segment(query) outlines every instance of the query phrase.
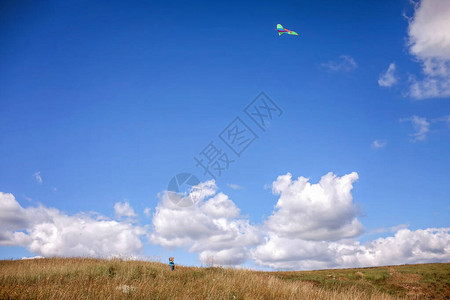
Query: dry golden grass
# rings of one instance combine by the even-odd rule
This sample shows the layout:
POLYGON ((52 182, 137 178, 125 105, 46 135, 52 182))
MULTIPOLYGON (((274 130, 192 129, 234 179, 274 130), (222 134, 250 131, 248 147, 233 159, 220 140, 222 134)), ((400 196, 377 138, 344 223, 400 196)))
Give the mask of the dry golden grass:
MULTIPOLYGON (((89 259, 77 258, 52 258, 42 259, 11 261, 0 261, 0 299, 395 299, 369 282, 366 269, 360 269, 365 278, 353 274, 357 271, 351 270, 354 279, 342 274, 335 279, 330 278, 326 272, 335 272, 338 270, 324 271, 325 280, 334 280, 338 282, 345 282, 345 285, 328 285, 312 278, 322 278, 320 274, 304 272, 263 272, 214 268, 202 268, 177 266, 175 272, 170 272, 168 265, 155 262, 89 259), (304 279, 300 277, 309 273, 304 279), (340 277, 348 279, 341 281, 340 277)), ((404 284, 414 284, 418 280, 408 277, 404 284)), ((404 295, 421 299, 425 294, 408 295, 405 291, 404 295)), ((399 274, 394 280, 402 280, 399 274)))

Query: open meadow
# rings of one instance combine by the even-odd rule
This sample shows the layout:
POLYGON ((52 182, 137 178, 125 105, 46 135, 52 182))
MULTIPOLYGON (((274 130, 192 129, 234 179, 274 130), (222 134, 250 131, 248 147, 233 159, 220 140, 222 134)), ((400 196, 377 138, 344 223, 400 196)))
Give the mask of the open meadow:
POLYGON ((17 260, 0 260, 0 299, 399 299, 450 299, 450 263, 393 266, 355 269, 344 269, 313 271, 269 272, 231 269, 216 267, 203 268, 176 266, 175 272, 170 272, 168 265, 157 262, 89 259, 85 258, 51 258, 47 259, 17 260))

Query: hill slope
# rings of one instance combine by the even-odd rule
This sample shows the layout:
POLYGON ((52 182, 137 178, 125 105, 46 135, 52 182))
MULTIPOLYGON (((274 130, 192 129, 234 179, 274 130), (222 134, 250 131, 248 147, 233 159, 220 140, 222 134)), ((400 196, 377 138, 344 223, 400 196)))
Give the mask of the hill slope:
POLYGON ((89 259, 77 258, 52 258, 48 259, 21 260, 17 261, 7 260, 0 261, 0 299, 119 299, 123 298, 142 299, 374 299, 410 298, 415 299, 450 299, 450 263, 395 266, 371 268, 334 270, 287 272, 264 272, 215 268, 202 268, 177 266, 175 272, 170 272, 168 265, 155 262, 89 259))

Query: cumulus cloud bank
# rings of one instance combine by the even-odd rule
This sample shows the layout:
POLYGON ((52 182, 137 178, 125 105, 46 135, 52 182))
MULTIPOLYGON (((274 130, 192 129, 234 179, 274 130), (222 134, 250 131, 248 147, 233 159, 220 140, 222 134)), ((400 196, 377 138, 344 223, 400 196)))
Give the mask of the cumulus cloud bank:
POLYGON ((3 229, 0 235, 0 245, 7 246, 24 246, 31 252, 43 256, 84 256, 97 257, 120 256, 137 256, 141 254, 143 247, 142 237, 146 234, 146 228, 125 222, 120 222, 113 220, 109 220, 102 216, 81 213, 76 215, 67 215, 54 208, 48 208, 43 206, 23 208, 16 200, 12 194, 0 193, 0 224, 3 229))
POLYGON ((177 205, 165 194, 156 208, 152 219, 153 231, 150 235, 150 239, 153 243, 168 247, 187 247, 189 251, 198 253, 200 261, 205 264, 209 264, 210 258, 214 257, 214 263, 224 265, 231 265, 242 264, 247 260, 249 247, 257 245, 260 240, 258 229, 249 223, 248 219, 240 216, 240 210, 228 196, 222 193, 218 193, 206 200, 202 199, 195 205, 183 208, 177 205))
MULTIPOLYGON (((143 241, 145 237, 152 243, 168 248, 180 247, 197 254, 202 264, 239 265, 249 260, 255 264, 267 268, 292 270, 374 266, 383 265, 450 261, 450 228, 434 228, 411 230, 404 224, 388 229, 395 235, 363 243, 356 239, 365 230, 358 218, 358 209, 351 192, 359 175, 355 172, 340 177, 332 173, 325 174, 318 183, 310 183, 309 179, 302 177, 294 179, 290 173, 278 177, 272 184, 272 192, 279 197, 272 213, 259 225, 251 224, 248 217, 242 216, 239 207, 226 195, 220 192, 213 180, 201 184, 207 192, 195 190, 198 194, 196 205, 185 207, 177 205, 167 192, 162 193, 160 200, 152 214, 152 226, 140 226, 128 221, 110 220, 101 215, 85 214, 67 215, 56 209, 42 206, 24 208, 16 200, 12 194, 0 193, 0 246, 23 246, 37 256, 95 256, 99 257, 118 256, 141 256, 143 248, 143 241)), ((135 215, 133 208, 126 202, 115 204, 117 217, 135 215)))
POLYGON ((294 179, 290 173, 278 177, 272 184, 272 192, 279 197, 273 213, 259 226, 251 225, 248 220, 240 215, 240 210, 232 200, 220 192, 199 202, 197 206, 181 208, 173 203, 167 196, 163 196, 153 217, 153 231, 150 238, 153 243, 168 247, 187 247, 189 251, 197 253, 202 263, 208 264, 213 259, 215 264, 229 265, 240 264, 249 259, 259 266, 275 269, 315 269, 411 263, 449 261, 450 257, 450 241, 449 228, 440 228, 411 231, 403 225, 391 229, 397 233, 392 237, 382 238, 362 244, 354 238, 363 233, 363 227, 358 218, 358 210, 351 193, 354 184, 358 179, 358 174, 354 172, 340 177, 332 173, 325 174, 318 183, 310 183, 307 178, 301 177, 294 179))
POLYGON ((381 238, 362 244, 353 238, 364 231, 357 217, 357 211, 352 201, 351 191, 353 184, 358 178, 357 174, 353 173, 340 177, 330 173, 322 177, 318 184, 310 184, 306 178, 300 177, 294 181, 290 173, 279 177, 273 184, 273 192, 280 196, 275 210, 266 223, 267 229, 264 236, 264 242, 251 250, 250 258, 258 265, 275 269, 298 270, 351 267, 358 267, 412 263, 445 262, 450 259, 450 228, 435 228, 412 231, 401 225, 394 229, 398 230, 393 237, 381 238), (285 210, 284 214, 279 212, 285 210))
POLYGON ((343 240, 334 242, 320 241, 309 241, 296 238, 292 239, 284 238, 272 233, 266 239, 266 243, 257 247, 252 251, 252 259, 259 265, 276 269, 285 269, 290 270, 301 269, 305 270, 331 268, 358 267, 437 262, 448 262, 450 258, 450 228, 431 228, 429 229, 412 231, 408 229, 401 229, 392 237, 382 238, 363 244, 353 240, 343 240))
POLYGON ((446 0, 422 0, 415 5, 415 12, 409 23, 408 34, 409 38, 408 43, 410 52, 421 64, 424 75, 424 79, 418 79, 412 76, 409 94, 412 98, 421 99, 439 97, 450 97, 450 2, 446 0))

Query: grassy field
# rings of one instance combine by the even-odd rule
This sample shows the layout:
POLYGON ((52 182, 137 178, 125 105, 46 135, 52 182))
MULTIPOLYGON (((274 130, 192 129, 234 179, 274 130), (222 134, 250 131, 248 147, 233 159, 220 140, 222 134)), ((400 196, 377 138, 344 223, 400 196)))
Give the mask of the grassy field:
POLYGON ((431 264, 353 269, 292 272, 265 272, 216 268, 202 268, 177 266, 175 272, 170 272, 168 265, 156 262, 87 259, 79 258, 53 258, 49 259, 17 260, 0 260, 0 299, 395 299, 399 298, 416 299, 450 299, 450 263, 442 264, 431 264))

